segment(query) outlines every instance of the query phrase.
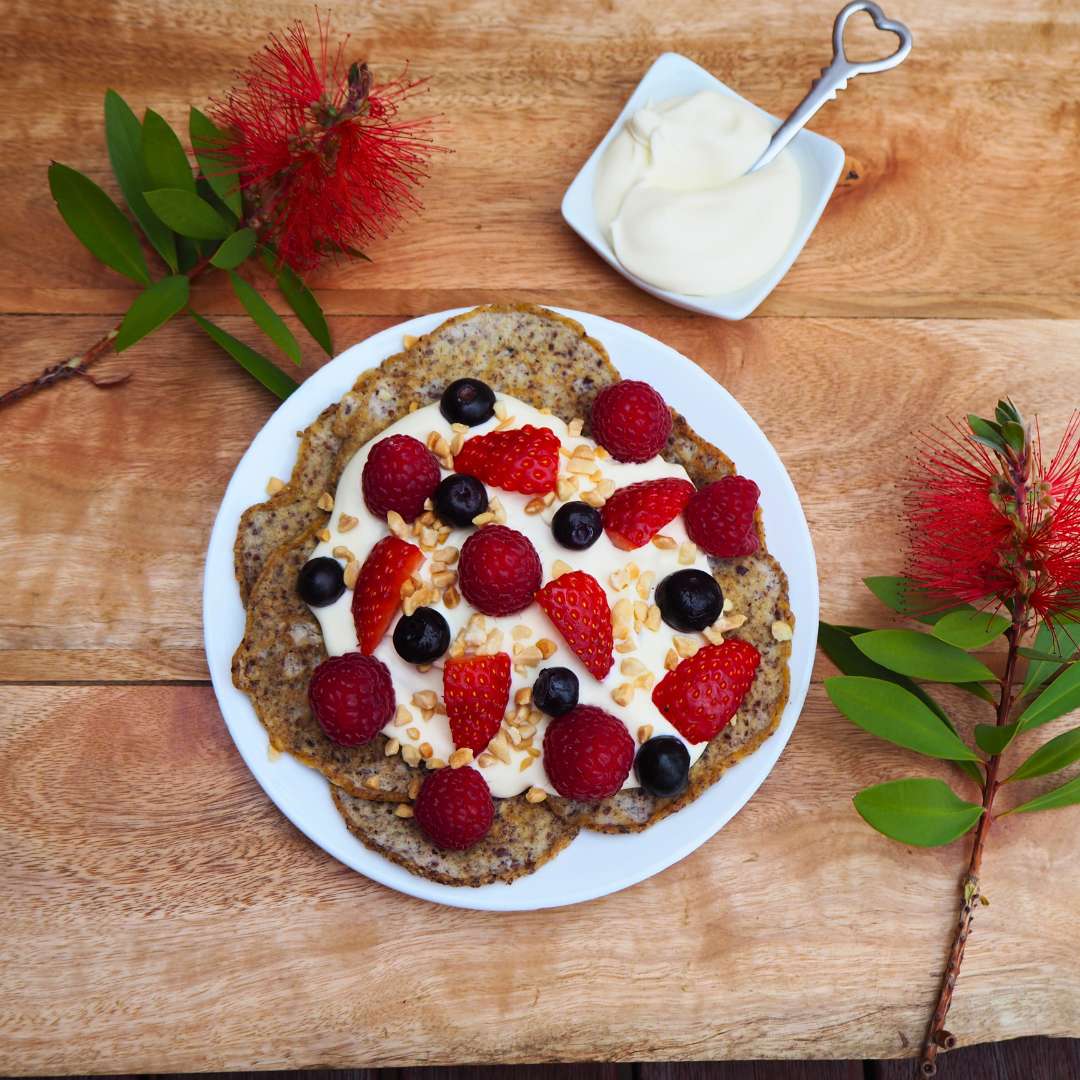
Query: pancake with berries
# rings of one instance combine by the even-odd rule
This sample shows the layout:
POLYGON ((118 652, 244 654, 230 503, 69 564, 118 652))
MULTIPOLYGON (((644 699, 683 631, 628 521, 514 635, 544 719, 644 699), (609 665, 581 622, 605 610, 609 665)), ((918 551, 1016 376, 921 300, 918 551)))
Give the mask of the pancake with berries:
POLYGON ((638 831, 692 800, 775 730, 787 698, 792 617, 784 574, 765 548, 756 488, 721 451, 702 440, 643 382, 621 381, 603 349, 578 324, 541 308, 487 307, 456 317, 359 378, 353 390, 302 433, 297 465, 285 490, 245 513, 237 539, 235 567, 248 612, 245 636, 234 658, 234 682, 249 694, 273 744, 322 771, 335 784, 335 803, 355 835, 371 848, 432 881, 478 885, 528 874, 564 847, 579 829, 638 831))

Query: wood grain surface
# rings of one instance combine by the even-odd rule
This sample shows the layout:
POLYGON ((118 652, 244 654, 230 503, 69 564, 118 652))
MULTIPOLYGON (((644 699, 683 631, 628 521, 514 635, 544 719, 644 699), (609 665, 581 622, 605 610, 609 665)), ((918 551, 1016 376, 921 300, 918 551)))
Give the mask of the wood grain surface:
MULTIPOLYGON (((823 660, 791 744, 759 793, 717 837, 669 871, 624 893, 563 911, 496 915, 449 910, 396 895, 338 865, 295 831, 262 794, 231 745, 207 682, 200 623, 201 568, 211 524, 229 475, 274 402, 186 324, 174 324, 100 369, 135 375, 110 392, 70 383, 0 413, 0 695, 0 833, 6 870, 0 896, 0 1071, 15 1074, 150 1072, 585 1060, 908 1057, 918 1045, 944 957, 965 846, 918 852, 885 841, 857 819, 849 799, 861 785, 926 769, 838 719, 822 692, 823 660)), ((813 125, 845 145, 850 168, 801 259, 755 317, 734 326, 675 311, 629 287, 561 224, 559 197, 652 59, 665 48, 682 51, 773 112, 792 105, 825 60, 836 1, 700 3, 379 0, 334 11, 335 24, 382 69, 408 61, 433 80, 424 107, 441 114, 449 155, 435 166, 422 217, 370 251, 376 262, 327 268, 314 280, 339 348, 419 312, 506 298, 556 303, 623 319, 689 355, 744 404, 779 450, 803 499, 818 554, 824 614, 838 622, 880 619, 859 578, 899 568, 897 482, 915 429, 991 405, 1002 392, 1042 415, 1044 437, 1054 440, 1080 397, 1080 61, 1080 11, 1074 3, 908 0, 896 11, 916 35, 912 58, 891 74, 857 80, 813 125)), ((0 389, 84 348, 126 309, 133 292, 78 247, 53 210, 44 171, 51 158, 87 171, 112 191, 101 136, 101 97, 107 86, 181 124, 188 105, 218 93, 266 32, 311 11, 305 3, 115 0, 11 5, 0 25, 7 117, 0 135, 0 389)), ((1076 808, 995 826, 983 880, 991 905, 979 914, 949 1024, 964 1044, 1030 1034, 1080 1035, 1076 808)), ((208 282, 197 299, 229 329, 254 342, 226 289, 208 282)), ((322 362, 310 349, 302 373, 322 362)))

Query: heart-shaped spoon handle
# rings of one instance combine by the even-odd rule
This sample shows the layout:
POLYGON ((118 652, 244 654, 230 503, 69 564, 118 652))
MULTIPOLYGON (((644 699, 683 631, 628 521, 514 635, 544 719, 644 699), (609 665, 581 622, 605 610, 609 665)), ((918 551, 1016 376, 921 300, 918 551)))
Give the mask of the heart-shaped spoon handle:
POLYGON ((912 34, 902 22, 887 18, 881 8, 871 0, 852 0, 837 14, 833 30, 833 59, 814 82, 808 94, 774 133, 765 151, 748 171, 752 173, 769 164, 827 101, 835 99, 839 91, 845 89, 849 80, 860 74, 881 72, 897 66, 908 56, 912 46, 912 34), (893 53, 879 60, 854 62, 846 57, 843 40, 845 27, 851 16, 861 10, 869 13, 877 29, 895 34, 899 40, 899 45, 893 53))

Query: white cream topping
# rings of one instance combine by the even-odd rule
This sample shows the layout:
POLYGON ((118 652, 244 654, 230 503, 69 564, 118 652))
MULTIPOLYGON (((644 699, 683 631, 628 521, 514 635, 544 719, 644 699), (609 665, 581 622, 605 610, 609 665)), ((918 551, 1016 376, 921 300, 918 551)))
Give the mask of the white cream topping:
POLYGON ((738 290, 766 274, 780 261, 795 235, 800 212, 801 182, 798 166, 788 150, 782 151, 772 163, 751 175, 745 173, 767 147, 774 125, 747 103, 709 90, 691 96, 671 99, 638 110, 609 145, 598 167, 594 190, 594 211, 620 262, 637 277, 661 288, 692 295, 718 296, 738 290))
MULTIPOLYGON (((514 667, 508 709, 513 711, 516 692, 532 685, 539 671, 548 666, 564 666, 576 673, 580 686, 579 703, 599 706, 622 720, 636 743, 640 728, 651 725, 652 735, 680 735, 652 703, 651 689, 635 688, 627 704, 618 704, 611 694, 642 677, 633 664, 626 665, 633 675, 620 670, 627 660, 635 661, 658 682, 666 674, 664 661, 677 634, 663 622, 654 630, 631 619, 627 640, 635 644, 633 651, 616 652, 613 667, 602 683, 589 673, 536 603, 515 615, 486 619, 486 631, 502 630, 501 651, 513 654, 515 645, 534 646, 541 638, 555 643, 558 649, 547 661, 514 667)), ((661 534, 675 541, 665 550, 650 543, 631 552, 618 549, 604 533, 587 551, 568 551, 555 541, 550 523, 561 502, 557 499, 539 515, 524 510, 533 497, 489 487, 489 495, 498 498, 505 510, 507 525, 528 536, 539 554, 546 584, 559 560, 574 570, 586 570, 603 586, 611 606, 622 600, 652 605, 655 584, 674 571, 691 566, 708 571, 707 557, 690 544, 680 516, 664 527, 661 534)), ((345 546, 362 563, 376 542, 389 534, 386 521, 369 512, 362 497, 361 476, 371 445, 393 434, 408 434, 425 443, 434 431, 451 443, 455 433, 434 403, 406 415, 361 447, 344 468, 334 495, 334 508, 328 523, 329 539, 319 544, 311 556, 331 556, 336 547, 345 546), (340 526, 343 514, 359 519, 356 525, 342 533, 340 526)), ((399 707, 405 705, 411 718, 402 725, 396 721, 382 730, 405 746, 430 745, 433 757, 447 763, 454 749, 447 717, 438 711, 426 721, 411 700, 417 692, 432 691, 441 702, 444 656, 425 672, 400 658, 391 641, 398 614, 374 655, 389 667, 399 707)), ((509 743, 509 764, 494 758, 479 770, 496 797, 511 797, 534 786, 554 794, 541 759, 509 743)), ((357 649, 358 641, 351 610, 353 592, 349 588, 333 605, 311 609, 320 623, 329 655, 339 655, 357 649)), ((510 396, 498 394, 511 428, 528 424, 553 430, 569 453, 582 446, 596 450, 593 440, 571 435, 566 423, 510 396)), ((643 464, 626 464, 603 456, 593 464, 616 488, 660 477, 688 478, 684 468, 657 457, 643 464)), ((477 612, 463 599, 451 610, 442 599, 432 605, 447 619, 453 640, 477 612)), ((531 746, 540 752, 549 718, 533 710, 531 746)), ((454 529, 443 545, 459 549, 474 529, 454 529)), ((492 431, 501 422, 496 417, 467 431, 465 439, 492 431)), ((429 584, 434 567, 429 551, 418 575, 429 584)), ((573 500, 600 482, 577 473, 581 485, 573 500)), ((560 453, 560 479, 570 476, 571 457, 560 453)), ((692 763, 703 753, 706 743, 687 744, 692 763)), ((639 786, 632 770, 623 787, 639 786)), ((681 635, 705 644, 701 635, 681 635)))

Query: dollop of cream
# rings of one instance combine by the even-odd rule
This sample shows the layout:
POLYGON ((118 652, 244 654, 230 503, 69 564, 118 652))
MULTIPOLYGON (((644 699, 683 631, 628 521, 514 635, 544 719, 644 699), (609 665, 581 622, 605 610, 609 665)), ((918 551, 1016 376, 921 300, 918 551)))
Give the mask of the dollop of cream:
POLYGON ((748 176, 747 171, 767 146, 774 124, 746 102, 709 90, 690 96, 669 99, 638 110, 612 140, 599 163, 594 188, 594 212, 619 261, 634 275, 659 288, 696 296, 719 296, 742 289, 770 271, 782 258, 795 236, 801 209, 801 178, 796 161, 787 149, 766 167, 748 176))

